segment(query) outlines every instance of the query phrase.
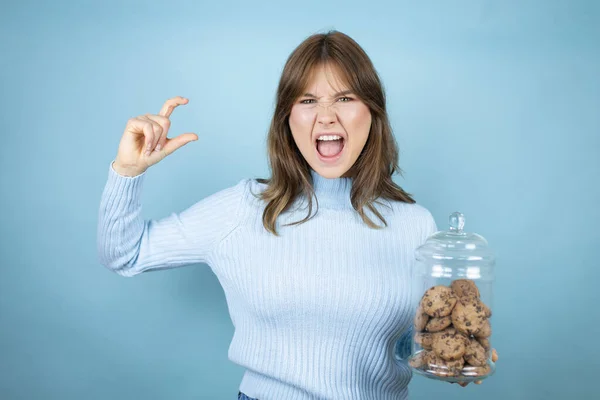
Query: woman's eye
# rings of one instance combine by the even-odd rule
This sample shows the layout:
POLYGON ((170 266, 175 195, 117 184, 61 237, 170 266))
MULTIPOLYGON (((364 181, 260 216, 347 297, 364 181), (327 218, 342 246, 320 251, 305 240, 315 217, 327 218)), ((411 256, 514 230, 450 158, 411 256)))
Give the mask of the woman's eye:
POLYGON ((301 102, 299 103, 304 104, 312 104, 309 102, 313 102, 315 100, 313 99, 304 99, 306 100, 301 100, 301 102))
POLYGON ((345 96, 343 98, 342 96, 339 100, 345 99, 346 100, 341 102, 347 102, 352 100, 352 98, 345 96))

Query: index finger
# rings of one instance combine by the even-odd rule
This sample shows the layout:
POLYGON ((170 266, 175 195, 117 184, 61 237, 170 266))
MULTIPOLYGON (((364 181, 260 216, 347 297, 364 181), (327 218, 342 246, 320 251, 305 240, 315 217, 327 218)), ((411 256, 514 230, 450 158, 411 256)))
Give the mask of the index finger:
POLYGON ((188 99, 180 96, 178 96, 167 100, 164 104, 159 113, 159 115, 169 118, 171 114, 175 108, 176 107, 180 105, 188 103, 188 99))

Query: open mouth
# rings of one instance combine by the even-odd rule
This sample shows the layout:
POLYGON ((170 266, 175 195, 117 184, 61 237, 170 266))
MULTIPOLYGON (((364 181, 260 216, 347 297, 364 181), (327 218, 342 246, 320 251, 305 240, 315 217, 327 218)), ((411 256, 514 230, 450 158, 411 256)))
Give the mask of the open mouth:
POLYGON ((316 143, 316 150, 320 157, 326 160, 331 160, 337 158, 342 152, 345 146, 345 141, 343 137, 339 135, 324 135, 317 138, 316 143))

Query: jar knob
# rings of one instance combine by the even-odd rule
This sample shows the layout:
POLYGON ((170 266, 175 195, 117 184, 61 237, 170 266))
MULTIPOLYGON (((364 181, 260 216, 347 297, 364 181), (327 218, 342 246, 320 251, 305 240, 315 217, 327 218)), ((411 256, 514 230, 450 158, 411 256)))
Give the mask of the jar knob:
POLYGON ((465 221, 464 215, 462 213, 458 212, 454 212, 449 216, 450 231, 461 233, 464 227, 465 221))

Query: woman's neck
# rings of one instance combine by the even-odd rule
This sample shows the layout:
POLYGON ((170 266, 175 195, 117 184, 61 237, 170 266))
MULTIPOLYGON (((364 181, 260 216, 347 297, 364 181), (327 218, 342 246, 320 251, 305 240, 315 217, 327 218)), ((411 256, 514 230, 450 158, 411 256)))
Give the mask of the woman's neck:
POLYGON ((352 184, 352 178, 343 177, 335 178, 326 178, 320 175, 311 168, 310 171, 312 177, 315 194, 319 207, 332 208, 345 208, 352 207, 350 199, 352 184))

